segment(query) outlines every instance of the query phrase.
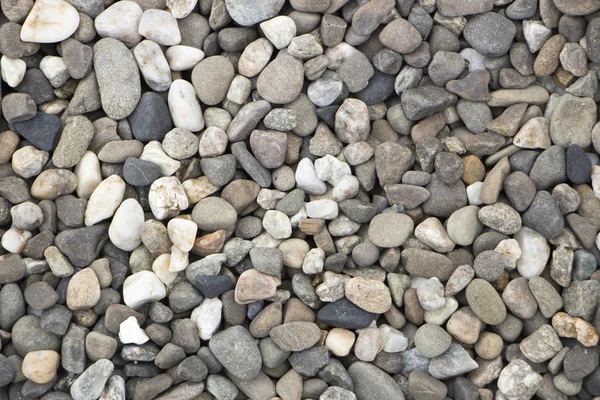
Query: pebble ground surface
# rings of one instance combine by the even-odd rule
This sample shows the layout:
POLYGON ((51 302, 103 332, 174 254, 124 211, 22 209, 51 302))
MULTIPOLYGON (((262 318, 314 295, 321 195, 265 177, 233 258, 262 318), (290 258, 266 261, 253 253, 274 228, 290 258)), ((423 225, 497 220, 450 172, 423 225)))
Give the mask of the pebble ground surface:
POLYGON ((600 270, 600 124, 598 120, 600 61, 600 0, 8 0, 0 0, 0 400, 272 400, 600 400, 600 270))

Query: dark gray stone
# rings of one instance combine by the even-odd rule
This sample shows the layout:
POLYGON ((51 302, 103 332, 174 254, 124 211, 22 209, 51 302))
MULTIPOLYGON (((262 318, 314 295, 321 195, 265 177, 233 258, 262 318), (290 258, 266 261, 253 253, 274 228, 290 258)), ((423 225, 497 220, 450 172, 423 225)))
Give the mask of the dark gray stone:
POLYGON ((34 118, 24 121, 15 123, 14 128, 17 133, 29 141, 31 144, 40 149, 48 151, 52 151, 58 143, 58 135, 61 125, 60 120, 57 116, 40 112, 38 112, 34 118))
POLYGON ((130 157, 125 162, 123 168, 123 175, 126 182, 133 186, 146 186, 150 185, 161 176, 161 170, 159 165, 151 162, 130 157))
POLYGON ((567 148, 566 157, 566 171, 567 177, 572 183, 577 184, 585 183, 590 180, 592 165, 590 160, 583 149, 578 144, 572 144, 567 148))
POLYGON ((312 377, 316 376, 320 369, 327 365, 329 361, 329 353, 326 347, 322 345, 316 345, 308 349, 298 352, 294 352, 288 359, 293 369, 301 375, 307 377, 312 377))
POLYGON ((82 268, 92 263, 97 258, 108 239, 108 223, 102 223, 93 226, 70 230, 63 231, 56 236, 55 243, 61 252, 66 255, 74 266, 82 268))
POLYGON ((407 118, 413 121, 419 120, 441 111, 450 106, 456 104, 457 100, 457 96, 447 91, 446 89, 434 86, 422 86, 420 87, 408 89, 403 92, 401 98, 402 107, 407 118))
POLYGON ((560 210, 558 202, 555 197, 546 191, 540 190, 536 195, 528 209, 522 216, 523 225, 536 231, 543 235, 548 240, 552 239, 559 235, 564 227, 564 219, 560 210))
POLYGON ((261 371, 262 360, 259 348, 250 334, 247 329, 241 326, 233 326, 213 335, 209 342, 209 347, 214 355, 228 372, 239 379, 248 380, 255 378, 261 371))
POLYGON ((135 139, 145 143, 154 140, 162 141, 165 135, 173 126, 170 112, 167 105, 160 95, 153 92, 146 92, 141 97, 135 109, 128 118, 132 133, 135 139))
POLYGON ((369 326, 375 318, 375 315, 364 310, 355 305, 346 298, 344 298, 335 302, 328 304, 319 310, 318 315, 319 320, 333 327, 337 327, 349 329, 361 329, 369 326))

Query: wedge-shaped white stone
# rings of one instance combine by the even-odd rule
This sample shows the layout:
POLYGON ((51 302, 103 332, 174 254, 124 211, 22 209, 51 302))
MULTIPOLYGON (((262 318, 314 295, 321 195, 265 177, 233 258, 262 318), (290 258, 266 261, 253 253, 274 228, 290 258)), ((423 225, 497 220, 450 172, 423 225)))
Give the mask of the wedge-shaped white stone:
POLYGON ((144 79, 148 86, 154 90, 159 92, 166 91, 171 86, 171 73, 168 62, 159 45, 150 40, 144 40, 135 47, 133 51, 136 61, 144 79))
POLYGON ((105 219, 112 217, 123 200, 126 185, 122 178, 117 175, 111 175, 100 183, 96 188, 89 199, 85 213, 85 225, 89 227, 105 219))
POLYGON ((550 123, 545 117, 535 117, 526 122, 515 136, 513 140, 513 144, 519 147, 524 148, 535 149, 537 148, 546 149, 550 147, 552 143, 551 142, 549 130, 550 123))
POLYGON ((20 36, 21 40, 25 42, 46 43, 56 43, 64 40, 71 36, 78 28, 80 20, 77 10, 70 4, 62 0, 37 0, 27 17, 21 29, 20 36))
POLYGON ((204 119, 200 105, 196 98, 196 93, 192 84, 182 79, 178 79, 173 82, 169 90, 168 99, 168 104, 172 119, 175 126, 180 128, 184 128, 192 132, 197 132, 203 129, 205 125, 204 119))
POLYGON ((191 69, 199 62, 203 59, 205 55, 203 51, 199 49, 190 46, 176 45, 168 48, 166 52, 166 58, 172 71, 182 71, 191 69))
POLYGON ((125 303, 128 307, 135 308, 147 303, 163 299, 166 295, 166 289, 164 285, 154 272, 150 271, 141 271, 126 278, 123 285, 123 298, 125 303))
POLYGON ((131 198, 123 201, 115 213, 109 228, 109 237, 112 243, 121 250, 127 251, 131 251, 138 247, 141 243, 141 230, 144 223, 144 212, 137 200, 131 198))
POLYGON ((147 9, 143 14, 140 21, 138 29, 138 33, 146 38, 151 40, 161 45, 167 46, 178 45, 181 41, 181 36, 177 21, 170 12, 156 9, 147 9))
POLYGON ((138 29, 143 12, 140 6, 132 1, 124 0, 115 3, 108 8, 96 17, 95 22, 95 27, 98 34, 102 37, 111 37, 120 40, 126 45, 131 47, 140 42, 142 36, 139 34, 138 29))

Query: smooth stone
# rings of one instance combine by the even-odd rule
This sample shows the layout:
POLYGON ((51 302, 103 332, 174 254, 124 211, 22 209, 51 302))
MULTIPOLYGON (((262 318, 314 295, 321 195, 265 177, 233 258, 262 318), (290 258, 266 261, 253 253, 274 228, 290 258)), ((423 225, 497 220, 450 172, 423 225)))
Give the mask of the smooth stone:
POLYGON ((160 45, 167 46, 178 45, 181 41, 181 35, 177 21, 171 13, 166 11, 154 9, 146 9, 139 20, 138 33, 144 37, 160 45))
POLYGON ((118 40, 111 38, 104 38, 97 42, 94 48, 94 66, 102 103, 102 107, 108 116, 113 119, 118 120, 125 118, 131 114, 135 109, 141 97, 141 87, 138 67, 134 56, 124 44, 118 40))
POLYGON ((58 134, 60 130, 60 119, 54 115, 38 112, 34 118, 24 121, 14 123, 14 128, 17 133, 39 149, 47 151, 53 151, 58 142, 58 134))
POLYGON ((192 132, 198 132, 204 128, 205 123, 200 104, 196 99, 196 92, 192 84, 182 79, 178 79, 173 81, 169 90, 168 101, 168 105, 173 123, 176 127, 186 129, 192 132))
POLYGON ((140 42, 141 38, 137 28, 143 13, 142 9, 135 1, 121 1, 113 4, 107 8, 94 19, 94 26, 97 33, 102 37, 111 37, 121 41, 127 46, 133 46, 140 42))
POLYGON ((25 42, 44 43, 54 43, 63 41, 73 34, 78 28, 80 20, 77 10, 70 4, 62 0, 42 0, 36 2, 26 18, 20 33, 20 39, 25 42))
POLYGON ((404 396, 398 384, 386 373, 372 364, 360 361, 356 361, 348 369, 354 384, 354 392, 358 400, 364 400, 376 398, 383 398, 397 400, 404 400, 404 396))
POLYGON ((484 322, 491 325, 497 325, 503 322, 506 317, 506 308, 500 296, 489 282, 482 279, 475 279, 470 282, 466 289, 466 293, 468 304, 476 315, 484 322))
POLYGON ((132 251, 141 244, 141 232, 144 221, 144 213, 140 204, 134 199, 127 199, 120 204, 116 211, 109 227, 108 235, 111 242, 120 249, 126 251, 132 251))
POLYGON ((169 110, 163 99, 158 94, 151 92, 146 92, 141 96, 140 100, 135 109, 128 118, 129 123, 133 137, 138 140, 145 143, 155 140, 162 141, 167 133, 172 127, 172 123, 169 110))
POLYGON ((238 379, 247 380, 255 378, 259 375, 262 362, 262 358, 258 347, 254 340, 247 330, 241 326, 233 326, 212 336, 209 342, 209 347, 214 355, 228 372, 238 379))
POLYGON ((257 89, 259 94, 266 100, 274 104, 281 104, 290 103, 298 97, 302 88, 303 74, 302 63, 293 57, 288 55, 281 55, 274 60, 265 67, 260 74, 257 83, 257 89))
POLYGON ((227 0, 225 3, 228 13, 235 22, 243 26, 251 26, 263 21, 267 20, 276 16, 284 4, 284 0, 270 0, 265 2, 256 0, 247 1, 227 0))

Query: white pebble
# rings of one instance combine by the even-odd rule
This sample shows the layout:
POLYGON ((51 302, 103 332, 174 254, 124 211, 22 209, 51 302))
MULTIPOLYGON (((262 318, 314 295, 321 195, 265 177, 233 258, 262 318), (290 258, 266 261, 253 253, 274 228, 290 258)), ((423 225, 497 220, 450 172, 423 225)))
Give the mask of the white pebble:
POLYGON ((545 268, 550 255, 550 248, 546 239, 539 233, 526 227, 522 227, 514 236, 521 250, 521 256, 517 261, 517 269, 521 276, 528 279, 541 274, 545 268))
POLYGON ((542 21, 532 20, 524 20, 522 25, 523 29, 523 34, 526 42, 532 54, 537 52, 541 49, 543 45, 552 35, 552 30, 544 25, 542 21))
POLYGON ((298 164, 295 175, 296 183, 297 187, 307 192, 305 193, 319 195, 325 193, 327 188, 324 182, 318 178, 312 161, 308 158, 303 158, 298 164))
POLYGON ((349 165, 345 162, 339 160, 335 157, 329 154, 316 160, 314 165, 317 177, 322 181, 325 181, 334 186, 341 180, 341 178, 347 175, 351 175, 351 170, 349 165))
POLYGON ((167 253, 161 255, 155 259, 152 265, 152 269, 155 274, 162 282, 164 285, 169 286, 174 281, 177 276, 177 272, 170 271, 171 255, 167 253))
POLYGON ((279 50, 288 46, 296 35, 296 25, 293 19, 287 16, 277 16, 260 24, 261 29, 269 41, 279 50))
POLYGON ((45 56, 40 62, 40 69, 51 85, 55 88, 61 87, 70 77, 68 69, 66 63, 62 57, 52 56, 45 56))
POLYGON ((323 249, 317 247, 310 250, 306 255, 303 261, 302 269, 305 274, 310 275, 320 274, 323 270, 325 257, 325 253, 323 249))
POLYGON ((444 287, 437 277, 433 277, 422 282, 420 286, 417 289, 417 295, 419 302, 424 309, 429 311, 438 309, 444 306, 446 300, 444 296, 444 287))
POLYGON ((119 340, 124 344, 134 344, 141 345, 147 342, 149 339, 145 332, 139 325, 137 320, 135 316, 131 316, 121 323, 119 327, 119 340))
POLYGON ((189 253, 181 251, 177 246, 173 245, 171 248, 171 252, 169 266, 169 272, 177 272, 185 270, 189 264, 189 253))
POLYGON ((197 4, 198 0, 166 0, 166 6, 168 7, 175 18, 180 19, 184 18, 190 14, 193 10, 197 4))
POLYGON ((102 37, 109 37, 117 39, 121 41, 125 44, 130 47, 140 42, 141 36, 138 31, 138 28, 143 12, 142 8, 136 3, 132 1, 124 0, 115 3, 98 15, 94 21, 97 33, 102 37))
POLYGON ((339 211, 338 203, 332 200, 328 199, 320 199, 306 203, 306 211, 309 218, 317 218, 322 219, 331 220, 335 219, 338 215, 339 211))
POLYGON ((78 198, 88 199, 96 188, 102 181, 100 163, 95 153, 90 151, 86 151, 81 159, 77 164, 75 168, 75 174, 77 178, 77 186, 76 190, 78 198))
POLYGON ((198 228, 197 224, 195 222, 181 218, 175 218, 170 220, 167 226, 168 230, 168 233, 172 243, 184 252, 189 252, 193 248, 198 228))
POLYGON ((334 328, 329 331, 325 343, 325 345, 331 353, 338 357, 344 357, 348 355, 355 341, 355 334, 351 331, 347 329, 341 328, 334 328))
POLYGON ((177 21, 170 12, 156 9, 147 9, 142 15, 139 24, 138 30, 139 34, 161 45, 167 46, 178 45, 181 41, 181 36, 177 21))
POLYGON ((275 210, 268 210, 265 214, 263 218, 262 224, 264 229, 275 239, 285 239, 290 237, 292 232, 292 228, 290 220, 287 215, 282 212, 275 210))
POLYGON ((180 128, 184 128, 192 132, 197 132, 203 129, 205 125, 201 107, 197 99, 195 90, 191 83, 181 79, 173 81, 169 90, 168 99, 168 104, 172 119, 175 126, 180 128))
POLYGON ((1 243, 3 248, 9 252, 17 254, 22 252, 28 240, 32 237, 32 233, 28 231, 22 230, 15 228, 9 228, 2 236, 1 243))
POLYGON ((504 268, 508 270, 514 270, 517 265, 517 261, 521 256, 521 249, 518 242, 514 238, 501 240, 494 250, 499 253, 501 257, 504 262, 504 268))
POLYGON ((483 186, 483 182, 475 182, 467 187, 466 190, 468 200, 470 205, 479 205, 483 204, 483 201, 482 201, 480 196, 482 187, 483 186))
POLYGON ((123 300, 128 307, 135 308, 147 303, 163 299, 166 295, 166 290, 164 285, 158 277, 151 271, 141 271, 126 278, 123 284, 123 300))
POLYGON ((182 210, 188 209, 188 199, 180 182, 176 177, 164 177, 158 179, 152 183, 148 196, 148 199, 151 210, 156 219, 161 220, 175 216, 182 210))
POLYGON ((446 253, 452 251, 456 244, 452 241, 441 222, 436 217, 430 217, 423 221, 415 228, 414 235, 421 241, 428 246, 432 248, 437 252, 442 253, 446 253))
POLYGON ((39 175, 43 168, 49 160, 49 153, 43 150, 40 150, 33 146, 25 146, 13 152, 12 161, 12 167, 15 173, 24 178, 30 178, 39 175))
POLYGON ((378 327, 383 334, 383 351, 390 353, 395 353, 403 351, 408 348, 408 338, 405 337, 403 333, 396 329, 386 324, 383 324, 378 327))
POLYGON ((472 48, 466 48, 460 52, 460 53, 464 60, 468 62, 469 71, 484 70, 486 69, 484 63, 485 57, 472 48))
POLYGON ((166 52, 166 58, 172 71, 182 71, 191 69, 204 58, 205 55, 203 51, 194 47, 181 45, 176 45, 168 48, 166 52))
POLYGON ((340 202, 344 200, 349 199, 357 195, 359 191, 360 185, 358 178, 352 175, 344 175, 338 182, 334 187, 332 191, 331 197, 333 201, 340 202))
POLYGON ((144 40, 135 47, 133 51, 136 61, 145 81, 151 89, 160 92, 168 90, 171 84, 171 73, 168 62, 159 45, 150 40, 144 40))
POLYGON ((230 101, 236 104, 242 104, 246 101, 249 96, 251 92, 252 85, 250 80, 244 76, 238 74, 232 81, 229 88, 226 98, 230 101))
POLYGON ((20 39, 25 42, 44 43, 54 43, 63 41, 73 34, 78 28, 80 20, 77 10, 70 4, 62 0, 36 0, 23 25, 20 32, 20 39))
POLYGON ((202 340, 209 340, 219 327, 221 323, 222 313, 222 302, 217 298, 210 299, 206 298, 200 305, 193 310, 190 319, 196 323, 199 335, 202 340))
POLYGON ((591 176, 591 183, 593 191, 595 195, 595 197, 600 199, 600 167, 597 165, 592 165, 591 176))
POLYGON ((87 204, 85 215, 85 225, 89 227, 94 225, 99 222, 108 218, 112 217, 122 201, 124 196, 126 185, 122 178, 117 175, 111 175, 100 183, 93 192, 87 204))
POLYGON ((112 243, 118 248, 125 251, 131 251, 138 247, 141 243, 141 231, 145 220, 144 216, 144 212, 137 200, 132 198, 124 200, 116 211, 113 218, 108 231, 109 237, 112 243))
POLYGON ((2 80, 6 82, 9 86, 14 88, 20 84, 24 77, 26 70, 26 64, 23 60, 19 59, 15 59, 9 58, 3 55, 0 59, 0 68, 2 80))

